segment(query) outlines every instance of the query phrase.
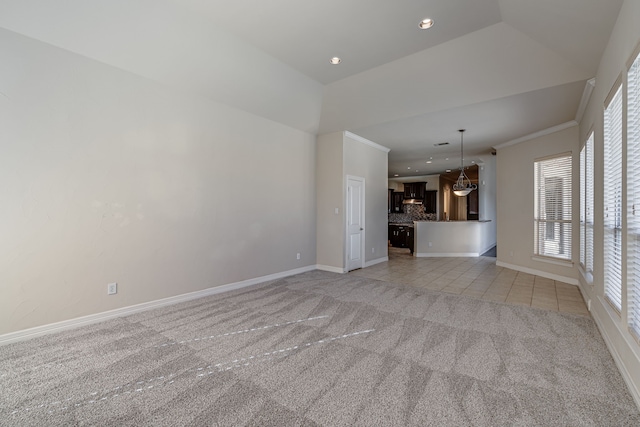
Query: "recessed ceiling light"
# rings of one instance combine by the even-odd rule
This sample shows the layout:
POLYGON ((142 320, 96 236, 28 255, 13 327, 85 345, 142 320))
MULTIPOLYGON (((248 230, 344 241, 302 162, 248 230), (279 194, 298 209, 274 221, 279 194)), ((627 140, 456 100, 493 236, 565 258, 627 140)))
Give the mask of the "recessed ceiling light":
POLYGON ((419 27, 421 29, 426 29, 431 28, 434 24, 434 23, 433 19, 429 18, 426 18, 421 21, 420 20, 419 27))
POLYGON ((412 169, 410 168, 412 167, 407 167, 408 170, 412 169))
POLYGON ((451 172, 451 169, 446 169, 446 172, 449 173, 451 172))
POLYGON ((425 162, 428 164, 431 164, 433 162, 430 160, 425 162))
POLYGON ((472 160, 471 163, 474 164, 475 164, 475 161, 472 160))
POLYGON ((338 57, 334 57, 330 59, 330 63, 333 65, 337 65, 337 64, 341 63, 341 59, 338 57))
POLYGON ((394 174, 395 177, 398 177, 400 175, 398 174, 394 174))
POLYGON ((445 158, 445 160, 449 160, 449 158, 445 158))

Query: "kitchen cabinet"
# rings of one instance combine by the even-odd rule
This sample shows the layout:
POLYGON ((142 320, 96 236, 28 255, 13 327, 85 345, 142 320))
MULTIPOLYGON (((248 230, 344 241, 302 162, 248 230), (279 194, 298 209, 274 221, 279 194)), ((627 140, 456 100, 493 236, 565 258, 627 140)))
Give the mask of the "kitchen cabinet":
POLYGON ((437 214, 437 190, 430 190, 425 192, 423 204, 425 211, 425 213, 430 214, 437 214))
POLYGON ((467 197, 467 220, 479 220, 479 205, 478 201, 479 197, 479 189, 471 192, 467 197))
POLYGON ((427 182, 416 182, 412 183, 404 183, 404 198, 409 199, 424 199, 426 187, 427 182))
POLYGON ((402 192, 392 192, 390 198, 391 196, 391 200, 390 213, 403 213, 403 205, 404 193, 402 192))
POLYGON ((414 244, 414 228, 410 226, 406 225, 389 225, 389 240, 392 247, 405 248, 409 248, 411 253, 413 254, 414 244))

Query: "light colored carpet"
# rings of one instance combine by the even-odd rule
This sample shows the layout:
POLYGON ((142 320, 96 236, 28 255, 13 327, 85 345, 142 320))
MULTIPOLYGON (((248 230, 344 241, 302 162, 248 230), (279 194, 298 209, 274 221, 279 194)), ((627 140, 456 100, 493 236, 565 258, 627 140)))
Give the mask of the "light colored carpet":
POLYGON ((241 290, 143 313, 32 340, 0 347, 0 424, 13 426, 124 425, 183 426, 237 425, 488 426, 639 426, 640 416, 593 321, 589 317, 551 312, 395 285, 372 279, 315 271, 241 290))

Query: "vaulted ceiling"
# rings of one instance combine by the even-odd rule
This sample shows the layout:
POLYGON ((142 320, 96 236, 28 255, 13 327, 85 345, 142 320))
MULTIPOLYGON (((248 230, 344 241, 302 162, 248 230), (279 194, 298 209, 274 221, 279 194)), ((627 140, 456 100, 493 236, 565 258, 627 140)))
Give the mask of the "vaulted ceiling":
POLYGON ((390 148, 389 173, 403 176, 438 172, 459 165, 459 128, 465 128, 466 162, 489 152, 493 146, 576 119, 587 80, 594 76, 623 0, 326 0, 320 1, 280 0, 70 0, 61 3, 48 0, 0 0, 0 27, 16 32, 143 76, 315 134, 347 130, 390 148), (419 20, 430 17, 436 24, 428 30, 418 30, 419 20), (339 65, 328 64, 333 55, 343 59, 339 65))

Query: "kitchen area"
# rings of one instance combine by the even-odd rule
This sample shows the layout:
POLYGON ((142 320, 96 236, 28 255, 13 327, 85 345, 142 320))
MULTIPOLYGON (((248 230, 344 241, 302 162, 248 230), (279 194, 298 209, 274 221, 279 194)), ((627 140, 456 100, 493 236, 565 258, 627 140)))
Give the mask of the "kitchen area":
POLYGON ((494 247, 496 242, 495 223, 491 218, 481 214, 491 210, 481 210, 482 192, 485 183, 481 176, 484 169, 476 165, 465 169, 468 178, 479 187, 465 196, 456 196, 452 190, 460 171, 448 171, 442 174, 417 177, 389 178, 388 203, 388 226, 389 246, 396 248, 406 248, 411 255, 418 257, 451 257, 460 256, 467 257, 478 256, 494 247))

